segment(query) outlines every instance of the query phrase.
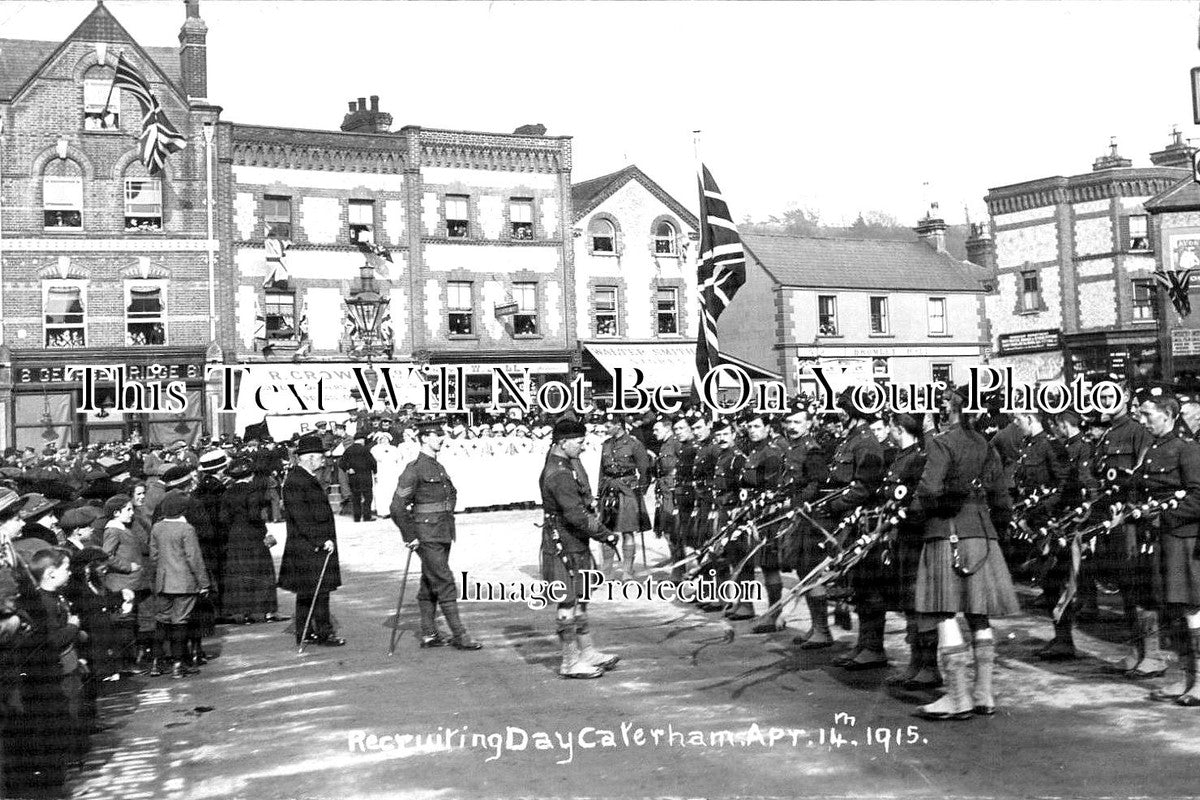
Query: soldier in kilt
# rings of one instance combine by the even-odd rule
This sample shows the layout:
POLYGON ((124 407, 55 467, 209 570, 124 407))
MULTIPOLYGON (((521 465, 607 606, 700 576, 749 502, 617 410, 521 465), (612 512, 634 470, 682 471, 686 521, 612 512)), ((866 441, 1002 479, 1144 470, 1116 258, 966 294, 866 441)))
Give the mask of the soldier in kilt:
MULTIPOLYGON (((915 606, 915 588, 923 541, 924 525, 910 513, 897 524, 894 541, 891 547, 891 572, 885 585, 887 609, 904 612, 906 620, 906 640, 910 646, 910 660, 906 671, 892 680, 892 684, 911 690, 936 687, 942 685, 937 663, 937 629, 919 634, 915 606)), ((926 463, 923 447, 923 426, 920 420, 909 414, 895 414, 888 424, 889 437, 896 448, 893 460, 884 476, 883 491, 885 498, 893 498, 897 487, 903 486, 908 494, 901 505, 911 505, 926 463)))
POLYGON ((1134 473, 1133 496, 1136 502, 1148 499, 1164 500, 1181 491, 1185 494, 1176 506, 1160 516, 1139 522, 1139 537, 1143 545, 1139 550, 1140 567, 1150 574, 1159 609, 1160 627, 1164 628, 1181 618, 1184 629, 1178 643, 1183 675, 1181 679, 1151 693, 1150 699, 1190 707, 1200 707, 1200 687, 1196 678, 1200 665, 1200 555, 1196 552, 1200 541, 1200 445, 1177 428, 1180 401, 1170 394, 1160 392, 1146 397, 1138 409, 1142 423, 1154 437, 1134 473))
POLYGON ((1020 609, 998 540, 997 529, 1006 526, 1011 504, 1000 456, 974 427, 974 420, 963 412, 964 399, 953 393, 948 399, 946 431, 927 442, 927 459, 912 507, 916 518, 925 518, 924 543, 918 565, 915 598, 919 634, 937 631, 941 669, 949 690, 941 699, 918 710, 918 715, 931 720, 969 719, 972 715, 991 715, 995 713, 992 685, 995 645, 989 617, 1016 614, 1020 609), (955 616, 964 613, 972 633, 976 673, 973 689, 968 684, 967 671, 972 652, 965 644, 955 616))
MULTIPOLYGON (((746 459, 739 479, 747 502, 771 492, 777 492, 782 484, 784 465, 782 452, 772 439, 772 431, 765 416, 760 413, 751 413, 746 419, 746 459)), ((776 537, 758 550, 752 562, 746 565, 735 579, 746 582, 753 581, 755 565, 761 569, 769 607, 782 598, 782 580, 779 542, 776 537)), ((752 627, 752 633, 769 634, 775 631, 779 613, 778 609, 752 627)), ((739 538, 745 547, 753 547, 758 543, 739 538)), ((743 610, 754 611, 749 603, 742 603, 743 610)), ((744 559, 744 552, 738 560, 744 559)))
POLYGON ((559 582, 566 588, 566 596, 557 605, 557 628, 562 648, 562 658, 559 673, 564 678, 582 679, 597 678, 616 665, 620 657, 598 651, 591 637, 586 603, 580 599, 584 593, 585 577, 581 571, 595 568, 588 542, 594 538, 615 551, 618 537, 604 526, 593 510, 590 483, 579 458, 587 428, 575 420, 563 419, 554 426, 552 446, 539 480, 544 516, 540 557, 542 579, 551 582, 559 582))
MULTIPOLYGON (((745 463, 745 457, 735 445, 735 430, 728 419, 720 419, 713 426, 712 438, 717 449, 713 480, 713 535, 723 535, 729 533, 725 529, 732 515, 741 503, 740 487, 741 470, 745 463)), ((709 573, 718 584, 728 579, 731 561, 738 560, 745 551, 738 543, 723 537, 718 548, 724 547, 716 561, 709 564, 709 573)), ((744 604, 738 604, 725 609, 725 617, 734 620, 751 619, 754 615, 753 610, 744 604)), ((724 604, 714 602, 702 605, 701 610, 712 611, 724 609, 724 604)))
POLYGON ((652 433, 657 443, 657 451, 651 467, 651 472, 654 480, 656 500, 653 527, 656 537, 666 539, 669 550, 668 564, 679 561, 683 556, 679 517, 675 499, 681 443, 673 436, 672 419, 660 416, 653 425, 652 433))
MULTIPOLYGON (((1095 559, 1100 578, 1117 586, 1121 594, 1135 652, 1116 665, 1117 669, 1132 678, 1149 678, 1164 675, 1167 665, 1162 649, 1149 570, 1143 568, 1138 558, 1139 542, 1136 522, 1128 521, 1098 538, 1095 559)), ((1111 498, 1112 502, 1131 503, 1132 474, 1155 437, 1129 413, 1130 396, 1123 388, 1121 401, 1115 411, 1105 417, 1108 426, 1096 443, 1092 465, 1098 480, 1103 483, 1116 483, 1118 488, 1111 498)))
MULTIPOLYGON (((674 421, 672 428, 675 439, 679 445, 673 492, 672 494, 676 521, 675 530, 675 540, 671 548, 672 558, 676 563, 685 556, 685 547, 694 541, 692 530, 694 524, 695 500, 694 469, 697 453, 692 427, 686 418, 679 418, 674 421)), ((677 566, 672 569, 672 580, 681 581, 684 576, 684 567, 677 566)))
POLYGON ((696 452, 693 468, 693 510, 687 544, 694 549, 699 549, 713 534, 712 520, 713 508, 713 481, 717 457, 719 450, 712 438, 712 423, 702 415, 696 417, 691 424, 696 452))
MULTIPOLYGON (((627 432, 625 415, 610 414, 605 417, 607 439, 602 444, 599 491, 605 525, 614 531, 622 533, 622 570, 626 578, 633 577, 636 552, 634 533, 649 530, 652 526, 644 499, 650 483, 650 458, 643 444, 627 432)), ((611 572, 614 554, 606 550, 603 555, 606 574, 611 572)))

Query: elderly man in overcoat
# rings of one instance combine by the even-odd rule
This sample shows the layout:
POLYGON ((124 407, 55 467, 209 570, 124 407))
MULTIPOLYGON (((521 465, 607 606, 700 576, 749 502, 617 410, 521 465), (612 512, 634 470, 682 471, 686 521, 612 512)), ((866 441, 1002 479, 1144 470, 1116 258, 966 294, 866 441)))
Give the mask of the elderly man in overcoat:
POLYGON ((296 593, 296 643, 300 645, 305 623, 312 608, 312 622, 308 637, 318 645, 334 647, 344 645, 346 641, 335 634, 330 614, 329 593, 342 585, 336 543, 335 518, 325 491, 317 478, 325 459, 323 443, 316 437, 304 437, 298 442, 296 467, 290 470, 283 488, 284 513, 287 537, 280 568, 279 588, 296 593), (322 570, 327 558, 328 562, 322 578, 322 570))

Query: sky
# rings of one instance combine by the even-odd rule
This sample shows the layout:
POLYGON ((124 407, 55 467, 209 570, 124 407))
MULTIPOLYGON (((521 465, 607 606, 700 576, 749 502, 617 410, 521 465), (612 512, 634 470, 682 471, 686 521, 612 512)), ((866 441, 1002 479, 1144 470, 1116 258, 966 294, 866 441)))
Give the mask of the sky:
MULTIPOLYGON (((1200 130, 1193 123, 1189 71, 1200 63, 1197 2, 1174 0, 1083 2, 605 2, 401 2, 200 0, 208 31, 209 98, 234 122, 336 130, 351 99, 378 94, 396 129, 405 125, 507 133, 524 124, 543 123, 551 135, 573 136, 573 181, 582 181, 634 163, 689 208, 696 209, 694 129, 702 131, 698 150, 724 192, 735 218, 760 221, 793 207, 808 208, 830 225, 850 223, 859 212, 880 211, 912 225, 935 200, 948 223, 983 219, 988 188, 1057 175, 1085 174, 1115 136, 1120 154, 1142 167, 1169 142, 1173 125, 1200 145, 1200 130)), ((94 6, 93 1, 0 2, 0 38, 63 39, 94 6)), ((175 46, 185 10, 182 0, 111 1, 109 8, 143 46, 175 46)))

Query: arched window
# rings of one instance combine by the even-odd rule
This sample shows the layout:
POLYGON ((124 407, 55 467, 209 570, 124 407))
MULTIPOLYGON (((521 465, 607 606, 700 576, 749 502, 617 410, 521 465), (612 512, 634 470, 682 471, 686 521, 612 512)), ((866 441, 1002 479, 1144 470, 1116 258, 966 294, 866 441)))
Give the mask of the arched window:
POLYGON ((83 184, 82 171, 78 163, 68 159, 56 159, 48 162, 43 174, 43 195, 44 227, 48 229, 80 229, 82 225, 82 212, 83 184))
POLYGON ((119 130, 121 103, 121 89, 113 87, 114 70, 107 67, 97 65, 90 68, 85 74, 83 81, 84 94, 83 125, 84 130, 119 130))
POLYGON ((677 233, 675 227, 669 222, 664 220, 656 223, 654 234, 654 249, 655 255, 676 256, 678 252, 677 233))
POLYGON ((124 217, 126 230, 153 231, 161 231, 163 221, 161 180, 150 176, 141 161, 133 161, 126 170, 123 183, 124 195, 124 217))
POLYGON ((604 218, 593 218, 589 224, 588 234, 591 242, 591 252, 597 254, 612 255, 616 254, 616 230, 612 222, 604 218))

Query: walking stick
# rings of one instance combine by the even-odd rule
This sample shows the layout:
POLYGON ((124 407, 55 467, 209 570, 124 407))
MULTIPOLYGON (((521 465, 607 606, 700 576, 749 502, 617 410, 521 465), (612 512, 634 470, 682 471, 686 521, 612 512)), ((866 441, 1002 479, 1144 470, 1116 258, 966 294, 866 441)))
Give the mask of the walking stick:
POLYGON ((320 590, 329 561, 334 551, 330 550, 326 556, 316 586, 313 597, 313 601, 310 605, 309 611, 304 625, 298 649, 298 654, 302 654, 306 643, 307 632, 315 609, 316 599, 320 592, 320 590))
POLYGON ((406 589, 409 569, 414 551, 413 549, 409 549, 403 577, 396 609, 396 613, 391 636, 389 648, 387 655, 390 657, 394 655, 397 637, 397 632, 399 628, 399 617, 406 589))
POLYGON ((642 548, 643 558, 643 564, 645 569, 649 570, 648 564, 648 560, 645 539, 645 531, 640 531, 641 544, 642 548))

